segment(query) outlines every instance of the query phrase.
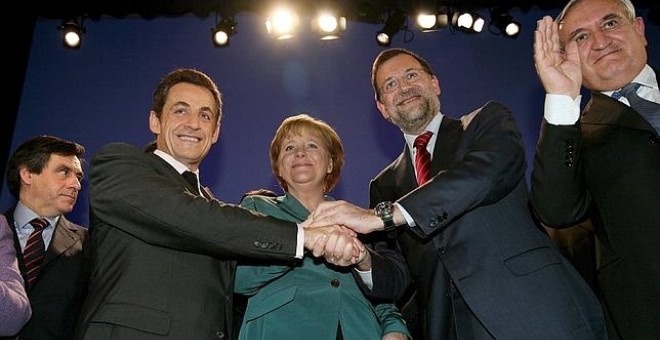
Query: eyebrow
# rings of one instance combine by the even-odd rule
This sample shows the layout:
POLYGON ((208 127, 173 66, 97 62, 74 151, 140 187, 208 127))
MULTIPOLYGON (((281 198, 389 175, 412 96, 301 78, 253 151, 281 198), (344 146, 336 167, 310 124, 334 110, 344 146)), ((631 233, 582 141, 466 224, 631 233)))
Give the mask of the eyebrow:
MULTIPOLYGON (((606 22, 613 19, 621 19, 625 18, 621 15, 617 13, 609 13, 603 17, 600 21, 599 23, 599 27, 605 22, 606 22)), ((569 39, 573 41, 574 37, 583 32, 587 30, 586 29, 582 27, 581 27, 571 32, 570 36, 569 34, 569 39)))

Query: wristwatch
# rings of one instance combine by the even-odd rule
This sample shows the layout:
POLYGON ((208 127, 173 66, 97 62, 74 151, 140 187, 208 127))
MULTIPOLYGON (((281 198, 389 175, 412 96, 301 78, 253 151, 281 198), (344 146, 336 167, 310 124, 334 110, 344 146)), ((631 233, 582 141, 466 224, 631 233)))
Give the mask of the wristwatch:
POLYGON ((396 226, 393 220, 393 209, 394 207, 392 203, 388 201, 384 201, 377 204, 374 209, 374 214, 380 217, 384 224, 384 231, 389 235, 396 231, 396 226))

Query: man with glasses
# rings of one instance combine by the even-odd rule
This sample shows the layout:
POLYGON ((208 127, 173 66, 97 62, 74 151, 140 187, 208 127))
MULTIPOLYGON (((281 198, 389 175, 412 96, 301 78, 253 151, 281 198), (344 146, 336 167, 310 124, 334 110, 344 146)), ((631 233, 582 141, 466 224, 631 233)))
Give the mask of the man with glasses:
MULTIPOLYGON (((416 54, 402 49, 389 49, 378 55, 372 67, 372 82, 377 106, 384 118, 401 128, 405 141, 403 153, 370 182, 370 203, 374 210, 363 209, 342 201, 323 203, 313 213, 315 222, 322 224, 330 222, 345 225, 363 234, 384 230, 382 237, 374 245, 375 250, 396 249, 402 252, 415 282, 416 294, 412 304, 417 306, 409 316, 415 339, 605 339, 606 333, 602 312, 596 297, 572 266, 558 251, 551 241, 533 222, 528 207, 524 150, 512 112, 500 103, 491 102, 456 120, 440 111, 440 84, 428 63, 416 54)), ((399 293, 404 287, 397 287, 398 277, 383 277, 382 272, 396 273, 383 262, 373 262, 372 266, 373 294, 383 298, 399 293)))

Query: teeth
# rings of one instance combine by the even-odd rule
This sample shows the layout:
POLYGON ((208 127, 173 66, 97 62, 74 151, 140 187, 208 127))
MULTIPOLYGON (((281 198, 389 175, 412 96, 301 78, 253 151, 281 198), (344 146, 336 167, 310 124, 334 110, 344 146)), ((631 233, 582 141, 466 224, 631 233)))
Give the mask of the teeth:
POLYGON ((199 141, 199 139, 194 137, 184 136, 180 136, 179 138, 183 140, 189 141, 191 142, 195 142, 199 141))

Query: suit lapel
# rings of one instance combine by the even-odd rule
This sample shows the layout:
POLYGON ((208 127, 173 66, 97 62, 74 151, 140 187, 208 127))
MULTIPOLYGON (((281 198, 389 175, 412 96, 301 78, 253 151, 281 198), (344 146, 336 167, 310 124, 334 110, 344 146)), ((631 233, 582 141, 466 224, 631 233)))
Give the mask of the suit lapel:
POLYGON ((452 161, 456 149, 459 143, 463 130, 462 124, 458 121, 445 116, 444 116, 436 139, 432 161, 431 170, 434 175, 448 168, 452 161))
POLYGON ((592 132, 605 126, 622 127, 647 131, 655 134, 653 127, 637 112, 628 106, 601 93, 593 92, 591 99, 587 105, 580 120, 581 124, 581 130, 585 132, 592 132))
POLYGON ((45 265, 55 258, 63 254, 70 254, 72 255, 82 251, 82 247, 83 231, 81 227, 77 226, 69 221, 63 216, 61 216, 54 230, 53 235, 45 256, 44 265, 45 265))
MULTIPOLYGON (((452 161, 456 149, 459 143, 463 130, 462 124, 458 121, 445 116, 442 121, 435 143, 431 167, 431 171, 434 175, 448 168, 452 161)), ((411 160, 409 147, 406 145, 403 151, 393 163, 392 168, 395 175, 395 184, 393 187, 396 191, 396 197, 401 197, 416 189, 418 187, 412 159, 411 160)))

